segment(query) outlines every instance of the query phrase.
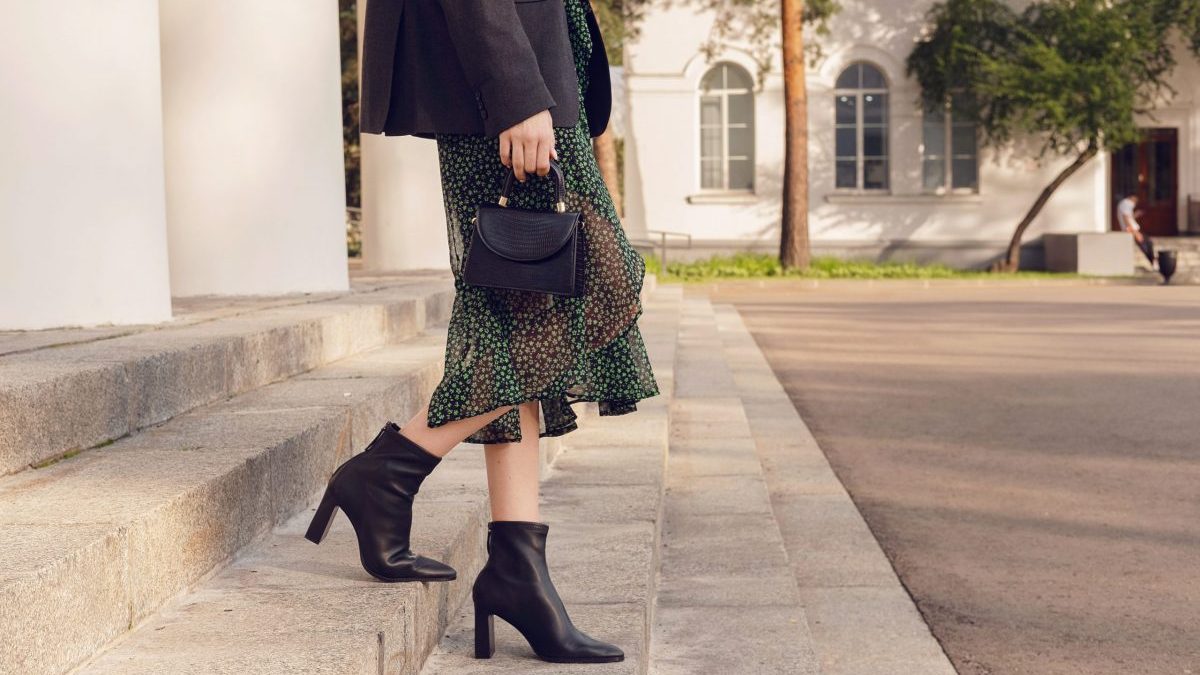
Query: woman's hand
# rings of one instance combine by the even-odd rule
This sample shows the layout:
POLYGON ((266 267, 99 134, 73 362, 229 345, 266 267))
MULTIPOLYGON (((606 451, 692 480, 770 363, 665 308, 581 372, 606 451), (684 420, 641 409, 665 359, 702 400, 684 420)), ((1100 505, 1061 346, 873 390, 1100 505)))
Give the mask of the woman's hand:
POLYGON ((544 110, 502 132, 499 137, 499 150, 500 160, 503 165, 511 168, 519 181, 526 181, 527 175, 536 174, 543 177, 549 173, 549 161, 558 157, 554 148, 554 138, 552 118, 549 110, 544 110))

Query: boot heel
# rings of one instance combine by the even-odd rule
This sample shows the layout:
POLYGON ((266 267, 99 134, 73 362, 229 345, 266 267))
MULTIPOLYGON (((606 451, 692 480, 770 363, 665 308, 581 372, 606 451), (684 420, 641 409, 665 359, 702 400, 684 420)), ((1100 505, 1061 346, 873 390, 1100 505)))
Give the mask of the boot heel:
POLYGON ((305 538, 316 544, 320 544, 327 535, 338 507, 331 486, 327 488, 307 531, 305 538))
POLYGON ((494 632, 494 616, 482 611, 477 604, 474 611, 475 624, 475 659, 487 659, 492 657, 495 649, 494 632))

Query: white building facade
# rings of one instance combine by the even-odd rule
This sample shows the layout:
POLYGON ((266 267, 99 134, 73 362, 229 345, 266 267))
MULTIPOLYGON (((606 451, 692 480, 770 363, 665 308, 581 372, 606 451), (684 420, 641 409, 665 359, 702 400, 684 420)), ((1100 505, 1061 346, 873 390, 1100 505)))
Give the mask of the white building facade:
MULTIPOLYGON (((830 35, 807 37, 820 43, 821 57, 808 68, 810 205, 809 224, 814 253, 853 258, 939 261, 962 266, 983 266, 999 257, 1027 208, 1068 160, 1037 161, 1038 149, 1032 142, 997 151, 979 146, 975 128, 954 120, 952 112, 922 113, 918 85, 905 75, 905 61, 922 32, 932 0, 899 3, 880 0, 843 0, 841 11, 830 21, 830 35)), ((690 234, 693 249, 670 254, 692 258, 739 250, 777 251, 784 155, 783 89, 780 63, 773 63, 762 82, 747 45, 732 45, 710 60, 701 51, 714 19, 686 3, 673 3, 650 10, 637 42, 627 46, 626 219, 632 229, 690 234)), ((1200 198, 1200 69, 1191 53, 1183 49, 1172 81, 1178 94, 1145 119, 1146 142, 1095 159, 1059 189, 1026 234, 1031 262, 1039 263, 1038 237, 1049 232, 1103 232, 1111 229, 1114 203, 1129 191, 1143 192, 1144 225, 1153 235, 1169 236, 1188 232, 1189 197, 1200 198)))

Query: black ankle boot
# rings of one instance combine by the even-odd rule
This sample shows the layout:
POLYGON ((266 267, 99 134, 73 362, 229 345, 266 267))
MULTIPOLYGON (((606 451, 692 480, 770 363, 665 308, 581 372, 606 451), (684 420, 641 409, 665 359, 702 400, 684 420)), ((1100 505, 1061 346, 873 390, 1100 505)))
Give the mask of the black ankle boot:
POLYGON ((488 548, 489 558, 473 585, 476 658, 490 658, 494 652, 493 616, 499 616, 520 631, 541 660, 559 663, 597 663, 622 661, 624 654, 618 647, 594 639, 579 631, 572 623, 550 577, 545 556, 548 526, 541 523, 509 521, 489 522, 488 548))
POLYGON ((351 458, 335 471, 305 537, 317 545, 325 538, 337 509, 343 509, 355 529, 362 565, 372 576, 383 581, 448 581, 456 578, 456 571, 443 563, 414 554, 409 547, 412 516, 412 502, 422 482, 442 460, 400 434, 399 426, 389 422, 362 453, 351 458))

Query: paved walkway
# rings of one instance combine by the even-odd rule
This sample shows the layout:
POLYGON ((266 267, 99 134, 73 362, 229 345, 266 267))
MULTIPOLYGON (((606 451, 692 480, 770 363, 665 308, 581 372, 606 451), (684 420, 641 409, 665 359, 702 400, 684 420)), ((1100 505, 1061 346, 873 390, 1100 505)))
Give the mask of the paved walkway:
POLYGON ((958 284, 833 284, 814 289, 787 283, 726 285, 715 291, 714 302, 734 302, 944 648, 962 674, 1200 673, 1200 416, 1200 288, 1027 284, 975 287, 958 284))

